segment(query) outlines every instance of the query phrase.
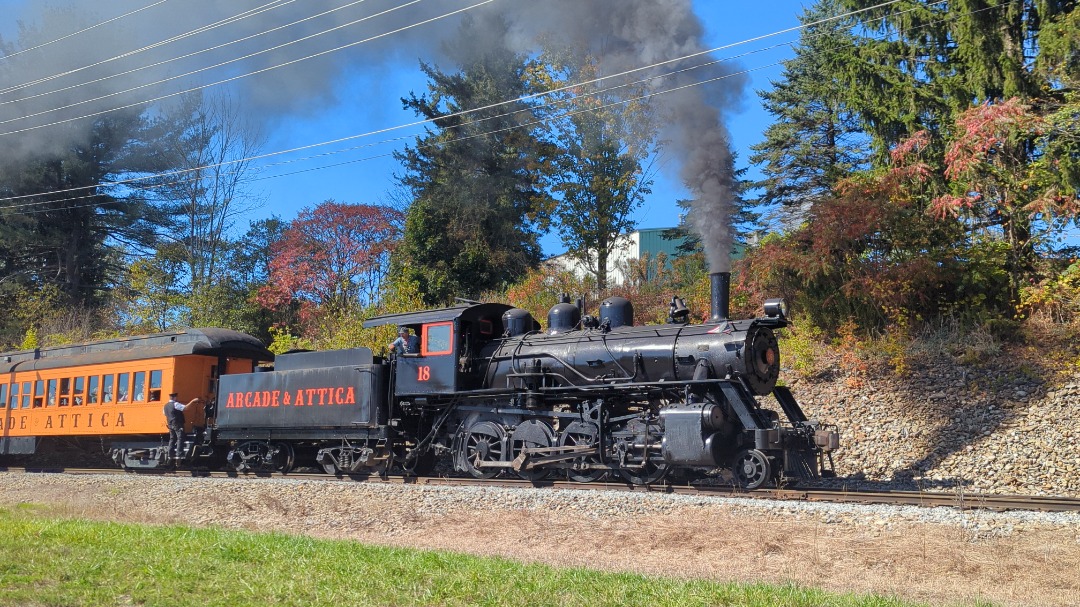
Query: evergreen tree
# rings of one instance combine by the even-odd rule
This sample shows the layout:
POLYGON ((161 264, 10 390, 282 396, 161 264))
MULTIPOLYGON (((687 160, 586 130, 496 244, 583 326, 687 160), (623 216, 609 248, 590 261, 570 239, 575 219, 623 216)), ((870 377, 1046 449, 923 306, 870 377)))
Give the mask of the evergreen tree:
MULTIPOLYGON (((878 6, 857 16, 866 35, 859 39, 849 56, 839 61, 834 69, 846 86, 848 106, 858 112, 864 128, 871 134, 878 160, 885 163, 890 148, 917 131, 926 130, 933 135, 947 133, 959 115, 973 105, 1013 97, 1027 99, 1039 95, 1045 84, 1032 68, 1039 50, 1041 23, 1058 19, 1075 8, 1074 0, 965 0, 944 3, 927 0, 907 0, 882 6, 875 0, 840 0, 843 9, 854 10, 878 6)), ((931 142, 938 157, 944 154, 944 148, 935 137, 931 142)))
POLYGON ((456 296, 473 297, 516 281, 540 261, 539 228, 551 202, 541 190, 538 159, 544 157, 544 147, 536 136, 531 105, 519 101, 460 115, 464 111, 516 99, 526 94, 526 59, 497 46, 484 47, 485 41, 502 40, 502 35, 489 35, 492 28, 507 28, 496 16, 464 21, 456 43, 448 47, 448 54, 459 63, 461 70, 451 74, 423 62, 421 68, 429 80, 428 94, 402 99, 404 106, 435 123, 406 150, 396 155, 405 170, 397 179, 412 195, 402 244, 395 254, 395 266, 407 280, 417 283, 427 304, 445 303, 456 296))
MULTIPOLYGON (((772 82, 772 90, 757 91, 765 108, 776 120, 764 132, 765 140, 751 147, 755 153, 750 158, 751 163, 760 166, 764 178, 753 185, 762 192, 756 204, 778 210, 786 225, 797 224, 815 202, 830 195, 833 187, 852 171, 864 167, 867 153, 865 139, 856 114, 845 104, 843 86, 833 71, 839 58, 850 53, 855 40, 850 32, 851 18, 812 25, 803 30, 794 58, 784 62, 784 71, 780 80, 772 82)), ((840 13, 836 0, 821 0, 799 17, 802 24, 812 24, 840 13)))
POLYGON ((0 277, 31 290, 53 287, 62 295, 61 305, 86 307, 98 304, 121 271, 110 252, 115 250, 152 249, 160 225, 165 221, 137 190, 111 184, 149 168, 137 142, 143 135, 145 124, 140 115, 128 113, 97 119, 86 136, 72 138, 68 145, 27 157, 10 159, 0 165, 0 191, 6 197, 20 197, 0 202, 6 232, 4 241, 0 277))

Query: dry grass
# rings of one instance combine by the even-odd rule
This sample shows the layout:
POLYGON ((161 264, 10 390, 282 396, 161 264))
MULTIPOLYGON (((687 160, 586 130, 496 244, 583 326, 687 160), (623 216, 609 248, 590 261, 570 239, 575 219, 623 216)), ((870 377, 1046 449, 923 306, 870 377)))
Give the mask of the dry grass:
MULTIPOLYGON (((976 538, 959 527, 873 520, 828 523, 811 515, 769 516, 737 512, 730 507, 706 505, 682 508, 672 514, 593 517, 571 512, 493 508, 433 515, 406 503, 358 499, 354 494, 331 499, 329 508, 342 514, 335 524, 312 524, 312 520, 288 514, 295 509, 277 497, 269 482, 266 489, 221 495, 217 499, 190 504, 182 493, 167 510, 152 504, 143 492, 102 488, 75 492, 50 483, 35 488, 31 500, 58 515, 142 523, 218 524, 257 530, 272 530, 381 545, 447 550, 485 556, 501 556, 528 562, 725 581, 793 583, 838 592, 877 593, 941 605, 972 604, 985 599, 1001 605, 1040 606, 1075 605, 1080 588, 1080 544, 1076 529, 1029 528, 1001 537, 976 538)), ((28 496, 6 491, 0 484, 0 504, 20 503, 28 496)))

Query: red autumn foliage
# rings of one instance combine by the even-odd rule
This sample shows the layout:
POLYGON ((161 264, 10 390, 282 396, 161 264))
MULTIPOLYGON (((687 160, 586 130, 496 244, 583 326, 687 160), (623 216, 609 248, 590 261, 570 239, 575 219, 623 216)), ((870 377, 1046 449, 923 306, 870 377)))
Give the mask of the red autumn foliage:
POLYGON ((340 203, 329 199, 315 207, 302 210, 272 249, 274 257, 270 263, 270 284, 259 291, 258 301, 262 306, 276 310, 299 300, 303 307, 329 307, 342 311, 353 305, 366 305, 374 300, 387 273, 390 254, 400 240, 403 215, 394 209, 382 206, 340 203))
POLYGON ((767 241, 739 264, 737 289, 747 292, 753 301, 779 294, 797 305, 818 326, 833 329, 852 319, 862 328, 881 327, 917 318, 933 308, 942 290, 948 288, 948 263, 932 246, 934 226, 910 192, 909 181, 922 179, 924 169, 921 163, 915 162, 871 175, 848 179, 838 187, 834 196, 815 205, 801 228, 783 237, 767 241))

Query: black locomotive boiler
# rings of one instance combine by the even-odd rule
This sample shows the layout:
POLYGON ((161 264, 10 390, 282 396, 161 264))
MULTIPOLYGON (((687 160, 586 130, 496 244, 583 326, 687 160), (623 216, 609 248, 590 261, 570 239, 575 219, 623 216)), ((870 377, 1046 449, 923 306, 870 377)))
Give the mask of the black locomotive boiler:
POLYGON ((774 330, 788 325, 782 301, 769 300, 760 319, 728 320, 728 274, 713 274, 713 315, 703 324, 688 324, 685 307, 673 297, 671 323, 652 326, 634 326, 632 303, 616 296, 600 303, 598 316, 582 316, 582 306, 565 298, 550 310, 546 331, 526 311, 503 304, 480 303, 372 318, 364 326, 401 325, 419 335, 420 351, 387 358, 373 356, 369 349, 279 355, 274 371, 221 376, 218 418, 203 443, 188 450, 193 461, 226 451, 228 464, 238 471, 266 469, 285 470, 309 458, 329 472, 351 474, 383 470, 396 463, 412 473, 424 474, 438 458, 447 458, 456 471, 484 479, 505 473, 535 480, 555 475, 586 483, 613 475, 635 484, 656 483, 672 472, 690 473, 729 469, 737 483, 748 488, 831 474, 831 453, 839 444, 838 431, 807 419, 787 388, 776 385, 781 362, 774 330), (758 399, 772 394, 781 413, 762 406, 758 399))

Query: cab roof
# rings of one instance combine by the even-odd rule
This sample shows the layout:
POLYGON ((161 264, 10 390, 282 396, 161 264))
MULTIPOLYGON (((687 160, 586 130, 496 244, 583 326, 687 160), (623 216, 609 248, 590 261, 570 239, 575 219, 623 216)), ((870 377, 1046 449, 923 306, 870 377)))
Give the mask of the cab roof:
POLYGON ((514 307, 506 304, 496 303, 480 303, 413 312, 390 314, 374 317, 363 322, 363 328, 370 328, 388 325, 419 325, 457 320, 459 318, 470 321, 485 318, 501 319, 502 314, 514 307))

